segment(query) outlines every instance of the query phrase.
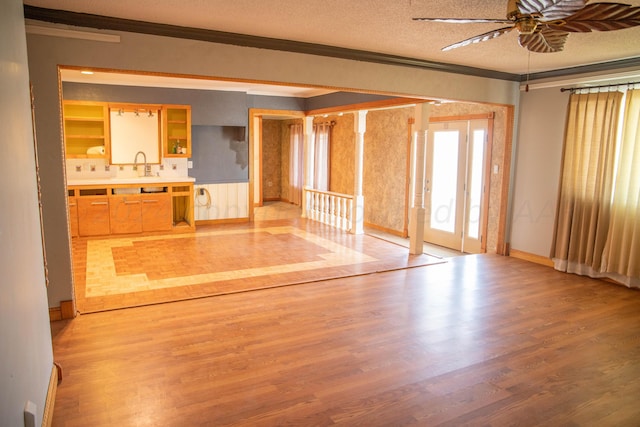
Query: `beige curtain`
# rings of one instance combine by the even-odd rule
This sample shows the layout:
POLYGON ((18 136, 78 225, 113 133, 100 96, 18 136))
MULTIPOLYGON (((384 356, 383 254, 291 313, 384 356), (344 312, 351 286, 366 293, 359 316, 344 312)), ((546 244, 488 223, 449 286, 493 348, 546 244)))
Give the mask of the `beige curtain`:
POLYGON ((625 105, 623 127, 611 214, 609 231, 603 254, 603 271, 612 275, 611 277, 629 286, 640 287, 640 128, 639 124, 640 116, 640 90, 628 90, 625 105))
POLYGON ((330 123, 322 123, 313 125, 315 146, 314 161, 314 189, 322 191, 329 191, 330 181, 330 147, 331 125, 330 123))
POLYGON ((623 94, 619 92, 599 92, 601 93, 572 94, 569 102, 560 190, 554 238, 551 253, 556 268, 562 271, 592 275, 601 270, 603 252, 607 238, 613 185, 616 148, 616 135, 620 104, 623 94))
POLYGON ((300 206, 302 197, 303 177, 303 128, 301 124, 294 124, 290 126, 290 145, 289 168, 289 201, 294 204, 300 206))

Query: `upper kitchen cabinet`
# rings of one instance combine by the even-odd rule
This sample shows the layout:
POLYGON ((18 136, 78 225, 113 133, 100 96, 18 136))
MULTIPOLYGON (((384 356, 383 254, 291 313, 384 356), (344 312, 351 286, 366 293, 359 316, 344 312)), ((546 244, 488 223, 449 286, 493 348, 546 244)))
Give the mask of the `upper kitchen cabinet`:
POLYGON ((191 106, 187 105, 164 105, 162 110, 163 122, 163 152, 164 157, 191 157, 191 106))
POLYGON ((108 107, 106 103, 79 101, 63 101, 63 112, 64 134, 65 150, 67 158, 100 158, 109 159, 110 155, 110 140, 108 107))

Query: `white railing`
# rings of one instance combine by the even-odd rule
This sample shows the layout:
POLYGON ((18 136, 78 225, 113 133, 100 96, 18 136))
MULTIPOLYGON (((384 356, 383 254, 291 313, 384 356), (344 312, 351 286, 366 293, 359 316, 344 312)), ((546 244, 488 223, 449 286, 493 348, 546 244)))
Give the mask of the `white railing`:
POLYGON ((353 205, 354 196, 325 191, 321 191, 306 187, 303 190, 303 199, 306 206, 306 214, 307 218, 341 229, 345 231, 350 231, 352 227, 353 205))

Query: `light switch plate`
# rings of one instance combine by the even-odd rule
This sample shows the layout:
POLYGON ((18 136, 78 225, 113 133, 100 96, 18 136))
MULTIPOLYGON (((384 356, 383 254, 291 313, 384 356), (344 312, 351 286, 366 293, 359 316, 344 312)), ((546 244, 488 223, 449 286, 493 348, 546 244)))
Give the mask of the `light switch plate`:
POLYGON ((37 406, 31 401, 27 401, 25 405, 23 415, 24 413, 24 423, 25 427, 36 427, 36 423, 35 418, 36 420, 37 406))

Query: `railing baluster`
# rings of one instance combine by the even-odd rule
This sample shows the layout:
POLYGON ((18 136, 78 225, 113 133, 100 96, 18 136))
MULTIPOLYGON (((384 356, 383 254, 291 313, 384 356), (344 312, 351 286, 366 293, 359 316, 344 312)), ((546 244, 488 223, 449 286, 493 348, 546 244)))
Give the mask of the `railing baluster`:
POLYGON ((324 195, 325 203, 324 210, 325 214, 325 218, 324 223, 330 225, 330 196, 326 194, 324 195))
POLYGON ((352 223, 353 205, 353 196, 330 192, 319 191, 309 188, 305 188, 307 215, 308 218, 345 231, 350 231, 352 223))
POLYGON ((347 207, 348 199, 343 198, 341 201, 341 213, 340 224, 340 228, 346 231, 347 229, 347 215, 348 217, 347 207))

